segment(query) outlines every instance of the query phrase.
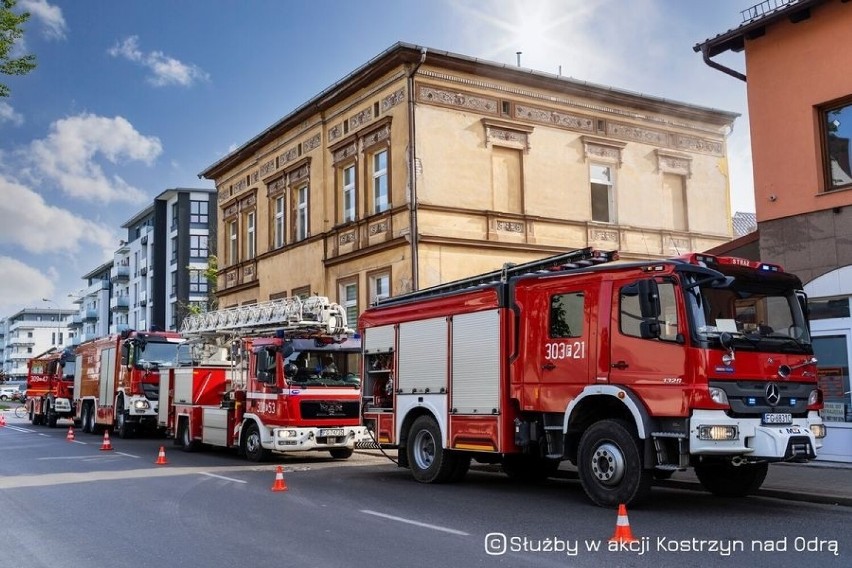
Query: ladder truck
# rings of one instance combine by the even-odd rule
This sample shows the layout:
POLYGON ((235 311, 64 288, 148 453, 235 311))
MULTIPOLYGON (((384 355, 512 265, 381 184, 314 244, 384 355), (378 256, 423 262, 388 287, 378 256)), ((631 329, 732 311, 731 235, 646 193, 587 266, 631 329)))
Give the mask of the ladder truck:
POLYGON ((183 347, 195 362, 194 366, 174 368, 160 379, 159 423, 184 451, 194 451, 202 445, 233 448, 250 461, 264 461, 273 453, 328 451, 333 458, 345 459, 351 456, 356 444, 370 439, 361 423, 360 364, 360 338, 347 325, 345 309, 324 297, 314 296, 304 299, 292 297, 187 316, 180 331, 187 341, 183 347))
POLYGON ((383 300, 363 312, 359 320, 364 356, 364 421, 382 447, 398 449, 399 463, 425 484, 463 479, 472 461, 500 464, 508 476, 546 478, 566 459, 576 467, 584 492, 598 506, 640 503, 649 496, 652 481, 691 467, 706 490, 721 496, 742 497, 758 490, 772 462, 814 460, 826 431, 818 412, 823 405, 800 280, 777 265, 695 253, 667 260, 617 262, 617 253, 583 249, 383 300))
POLYGON ((75 361, 74 351, 70 348, 59 349, 54 347, 28 361, 28 368, 26 390, 26 405, 31 423, 35 425, 46 425, 51 428, 56 427, 58 419, 73 418, 74 412, 72 404, 73 396, 75 361))

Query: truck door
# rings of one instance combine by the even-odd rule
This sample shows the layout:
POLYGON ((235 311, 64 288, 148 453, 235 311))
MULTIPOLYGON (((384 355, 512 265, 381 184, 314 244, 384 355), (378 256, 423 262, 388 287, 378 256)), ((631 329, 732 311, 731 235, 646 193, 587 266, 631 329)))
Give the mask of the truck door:
POLYGON ((523 371, 523 396, 522 409, 563 413, 568 403, 589 383, 590 363, 596 352, 595 344, 596 332, 591 322, 592 314, 597 313, 599 279, 576 277, 568 279, 543 280, 531 284, 527 290, 517 290, 518 303, 523 302, 519 342, 521 357, 525 359, 523 371))
POLYGON ((641 279, 614 281, 612 291, 610 368, 609 382, 627 387, 636 392, 656 416, 688 416, 688 397, 691 379, 686 369, 685 316, 681 305, 677 300, 679 296, 675 280, 658 277, 645 282, 656 282, 656 294, 659 299, 659 317, 643 317, 640 294, 647 293, 647 286, 643 287, 641 279))

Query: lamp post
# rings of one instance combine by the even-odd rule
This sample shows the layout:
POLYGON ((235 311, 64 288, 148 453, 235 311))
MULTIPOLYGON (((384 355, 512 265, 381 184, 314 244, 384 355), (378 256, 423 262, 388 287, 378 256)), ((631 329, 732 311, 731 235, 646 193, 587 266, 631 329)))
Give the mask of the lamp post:
POLYGON ((44 302, 53 304, 57 308, 56 323, 55 345, 59 350, 60 346, 59 338, 60 340, 60 330, 61 310, 56 302, 50 299, 46 298, 42 298, 43 303, 44 302))

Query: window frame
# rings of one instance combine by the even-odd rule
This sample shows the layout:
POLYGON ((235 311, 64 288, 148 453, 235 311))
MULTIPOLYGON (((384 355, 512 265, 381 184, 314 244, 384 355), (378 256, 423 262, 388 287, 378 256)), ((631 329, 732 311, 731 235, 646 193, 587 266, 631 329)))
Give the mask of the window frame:
POLYGON ((371 186, 371 211, 375 214, 384 212, 390 209, 391 204, 390 193, 390 179, 389 175, 390 155, 390 150, 387 146, 376 150, 370 154, 371 176, 372 183, 371 186), (384 155, 384 168, 378 170, 376 162, 380 155, 384 155), (378 186, 383 179, 384 183, 384 190, 383 201, 381 201, 378 186))
POLYGON ((615 191, 616 185, 614 164, 594 161, 590 161, 588 165, 590 200, 590 217, 593 222, 612 224, 617 224, 616 206, 615 191), (603 220, 595 218, 595 186, 607 187, 607 219, 603 220), (600 168, 609 171, 609 180, 604 181, 593 177, 593 168, 600 168))
POLYGON ((377 300, 391 297, 392 293, 391 289, 392 273, 390 267, 367 272, 368 288, 368 295, 367 299, 368 305, 373 305, 377 300), (382 295, 376 294, 376 283, 383 278, 387 280, 387 292, 382 295))
POLYGON ((341 204, 340 202, 341 218, 341 223, 349 223, 357 220, 357 200, 358 196, 357 185, 357 181, 358 177, 356 163, 353 161, 341 165, 339 168, 340 172, 341 204), (347 172, 351 172, 351 180, 347 183, 347 172), (349 199, 349 205, 347 205, 347 196, 349 199))
POLYGON ((359 283, 357 276, 354 276, 338 280, 338 303, 345 310, 347 317, 347 325, 353 328, 357 326, 357 319, 360 312, 358 307, 359 283), (347 292, 350 288, 354 288, 354 296, 350 299, 347 292), (354 319, 353 319, 349 310, 354 310, 354 319))
POLYGON ((304 183, 295 187, 293 191, 292 208, 293 221, 291 225, 293 242, 299 242, 307 239, 310 235, 310 187, 308 183, 304 183), (304 201, 301 200, 304 193, 304 201))
POLYGON ((244 252, 246 260, 250 260, 255 258, 257 254, 257 214, 255 208, 244 213, 245 236, 245 240, 244 244, 245 248, 244 252))
POLYGON ((286 196, 282 194, 275 197, 273 201, 273 229, 272 233, 273 237, 273 248, 276 249, 284 247, 287 241, 286 234, 286 213, 287 211, 286 196))
MULTIPOLYGON (((841 180, 838 184, 833 180, 831 153, 830 134, 828 125, 830 113, 840 110, 847 112, 852 124, 852 97, 846 97, 828 103, 818 108, 818 114, 821 150, 821 159, 823 174, 823 193, 830 193, 852 189, 852 135, 847 139, 847 159, 850 172, 843 172, 851 178, 848 182, 841 180)), ((836 137, 841 141, 844 137, 836 137)))

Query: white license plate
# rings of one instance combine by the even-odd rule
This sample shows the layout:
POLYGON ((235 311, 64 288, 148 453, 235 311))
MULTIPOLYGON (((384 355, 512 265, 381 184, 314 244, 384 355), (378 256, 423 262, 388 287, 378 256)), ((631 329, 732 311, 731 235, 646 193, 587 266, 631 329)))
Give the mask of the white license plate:
POLYGON ((789 413, 765 413, 763 416, 763 423, 769 425, 779 425, 788 424, 792 423, 792 415, 789 413))
POLYGON ((320 429, 318 435, 320 437, 339 437, 344 435, 344 429, 320 429))

